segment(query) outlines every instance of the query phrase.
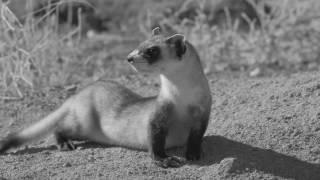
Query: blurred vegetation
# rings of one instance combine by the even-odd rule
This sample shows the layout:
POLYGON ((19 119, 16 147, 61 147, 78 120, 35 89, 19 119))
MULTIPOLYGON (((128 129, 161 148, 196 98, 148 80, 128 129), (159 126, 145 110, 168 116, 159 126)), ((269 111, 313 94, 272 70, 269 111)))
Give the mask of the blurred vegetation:
MULTIPOLYGON (((233 12, 230 8, 230 16, 225 17, 227 27, 217 25, 213 19, 213 12, 218 12, 215 3, 210 5, 206 4, 209 0, 196 1, 196 5, 189 6, 185 12, 187 1, 179 0, 174 1, 168 0, 134 0, 68 0, 54 1, 55 6, 48 8, 48 4, 37 6, 31 2, 43 2, 47 0, 38 1, 26 0, 24 5, 20 0, 11 0, 26 9, 17 11, 6 2, 1 4, 0 37, 0 99, 11 99, 22 98, 25 90, 49 86, 66 86, 84 81, 91 81, 103 76, 112 77, 130 73, 129 69, 122 61, 129 51, 136 46, 138 42, 148 37, 152 27, 160 25, 167 34, 182 33, 186 35, 187 39, 195 45, 203 61, 207 73, 240 71, 254 77, 272 75, 282 72, 288 73, 313 70, 319 70, 320 34, 320 0, 277 0, 261 1, 248 0, 255 9, 260 22, 249 17, 248 24, 249 29, 242 31, 239 22, 232 19, 233 12), (75 2, 81 5, 73 13, 73 18, 78 18, 77 23, 72 23, 67 19, 63 20, 70 23, 61 24, 62 11, 66 9, 64 5, 75 2), (102 34, 92 33, 104 30, 102 34), (35 13, 45 9, 45 13, 35 13), (56 11, 57 6, 63 10, 56 11), (36 7, 37 12, 31 7, 36 7), (89 7, 88 10, 81 7, 89 7), (80 12, 86 12, 83 16, 80 12), (263 3, 267 1, 267 6, 263 3)), ((72 17, 68 13, 63 16, 72 17)))
POLYGON ((320 1, 314 0, 302 1, 294 0, 286 1, 282 0, 272 6, 273 10, 273 14, 268 14, 260 13, 261 24, 262 24, 261 30, 252 29, 248 34, 238 33, 235 28, 225 29, 221 30, 207 25, 202 22, 201 17, 195 21, 193 27, 180 25, 178 29, 187 34, 188 38, 197 47, 203 59, 210 69, 214 71, 237 70, 248 70, 252 76, 265 75, 272 75, 275 71, 280 70, 288 72, 297 72, 303 70, 319 70, 319 54, 320 50, 319 37, 320 28, 319 24, 320 18, 318 10, 320 1))

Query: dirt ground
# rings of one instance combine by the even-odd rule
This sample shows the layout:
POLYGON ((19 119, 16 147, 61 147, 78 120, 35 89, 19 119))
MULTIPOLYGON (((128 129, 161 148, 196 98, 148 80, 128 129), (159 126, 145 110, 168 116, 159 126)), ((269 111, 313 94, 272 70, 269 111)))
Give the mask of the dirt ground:
MULTIPOLYGON (((163 169, 152 164, 148 153, 116 147, 107 147, 94 144, 79 142, 77 150, 68 152, 60 152, 56 148, 52 137, 44 138, 30 145, 14 150, 7 154, 0 155, 0 179, 285 179, 316 180, 320 179, 320 73, 316 72, 310 72, 284 76, 260 78, 255 79, 240 75, 230 75, 212 74, 208 77, 211 86, 213 101, 210 122, 203 143, 203 153, 200 161, 190 162, 179 168, 163 169)), ((58 106, 69 96, 74 93, 73 89, 61 87, 52 87, 30 92, 23 100, 0 103, 0 136, 2 137, 9 131, 16 131, 40 119, 58 106)), ((128 86, 138 92, 148 95, 155 93, 158 86, 157 82, 149 79, 149 77, 133 74, 124 74, 114 78, 119 82, 128 86)), ((184 148, 169 151, 173 155, 183 156, 184 148)), ((116 71, 110 67, 109 71, 116 71)))

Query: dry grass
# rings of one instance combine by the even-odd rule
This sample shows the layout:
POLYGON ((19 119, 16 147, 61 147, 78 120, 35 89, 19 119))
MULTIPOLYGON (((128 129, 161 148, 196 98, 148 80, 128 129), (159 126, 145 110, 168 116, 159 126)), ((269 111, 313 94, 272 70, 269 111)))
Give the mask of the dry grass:
POLYGON ((195 44, 201 55, 205 63, 211 71, 219 71, 229 69, 245 70, 254 67, 258 67, 262 69, 282 69, 286 71, 313 70, 318 69, 318 63, 320 48, 320 31, 319 26, 320 18, 320 14, 318 10, 320 6, 320 2, 316 0, 301 1, 295 0, 281 0, 274 3, 274 13, 273 18, 269 15, 261 13, 262 22, 263 26, 261 31, 256 31, 252 30, 249 34, 245 34, 237 33, 236 28, 221 31, 213 27, 209 27, 204 22, 205 17, 198 17, 194 26, 190 26, 181 24, 176 26, 176 29, 187 34, 188 39, 195 44))
POLYGON ((19 20, 7 6, 6 4, 1 4, 1 8, 0 35, 0 83, 1 99, 18 99, 23 97, 23 92, 26 88, 29 89, 37 88, 44 85, 54 85, 58 82, 63 84, 67 81, 69 73, 64 72, 64 66, 69 57, 62 57, 66 54, 73 55, 70 52, 77 50, 72 44, 79 42, 79 38, 73 38, 75 37, 79 37, 80 29, 78 28, 66 31, 64 34, 60 33, 61 29, 59 29, 57 21, 55 18, 49 17, 49 13, 38 19, 33 18, 33 14, 28 14, 23 25, 19 20))

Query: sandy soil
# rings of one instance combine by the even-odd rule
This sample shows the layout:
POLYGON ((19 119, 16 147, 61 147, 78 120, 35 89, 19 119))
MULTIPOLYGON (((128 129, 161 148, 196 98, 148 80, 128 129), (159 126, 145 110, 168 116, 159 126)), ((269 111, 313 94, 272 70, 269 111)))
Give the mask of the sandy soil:
MULTIPOLYGON (((257 79, 250 79, 241 76, 235 77, 210 75, 209 79, 213 98, 211 121, 203 143, 203 155, 201 161, 187 162, 182 168, 168 169, 163 169, 153 165, 147 152, 143 152, 116 147, 108 147, 86 143, 79 143, 77 151, 61 152, 56 149, 52 136, 45 138, 30 145, 0 156, 0 178, 5 179, 140 179, 299 179, 303 180, 312 179, 320 179, 320 86, 320 73, 305 73, 285 76, 257 79)), ((4 136, 8 130, 12 131, 20 129, 36 121, 54 109, 73 92, 64 88, 54 87, 31 93, 21 101, 1 103, 0 108, 1 119, 0 130, 0 135, 4 136)), ((140 93, 155 94, 158 84, 142 76, 130 75, 119 76, 118 81, 131 87, 140 93)), ((185 149, 181 148, 170 151, 170 154, 182 156, 185 149)))

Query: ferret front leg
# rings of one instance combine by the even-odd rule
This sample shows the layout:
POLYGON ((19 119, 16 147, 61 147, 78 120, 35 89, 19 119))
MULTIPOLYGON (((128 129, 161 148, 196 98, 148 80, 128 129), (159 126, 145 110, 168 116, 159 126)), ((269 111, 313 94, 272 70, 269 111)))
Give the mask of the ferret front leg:
POLYGON ((179 167, 183 165, 184 161, 180 158, 172 156, 168 156, 165 151, 166 138, 168 133, 168 124, 170 120, 172 112, 172 106, 166 105, 166 106, 159 108, 154 115, 153 115, 149 125, 148 134, 149 151, 154 162, 157 165, 164 168, 173 167, 179 167))
POLYGON ((195 160, 199 160, 201 156, 201 146, 202 142, 203 132, 202 132, 198 129, 192 129, 189 135, 189 136, 187 144, 186 159, 189 160, 193 161, 195 160))
POLYGON ((193 117, 195 121, 192 128, 191 128, 188 139, 187 144, 186 159, 191 161, 198 160, 200 159, 202 150, 201 148, 202 142, 203 137, 207 128, 208 123, 209 119, 209 111, 205 113, 202 112, 200 108, 196 107, 190 107, 191 116, 193 117))

